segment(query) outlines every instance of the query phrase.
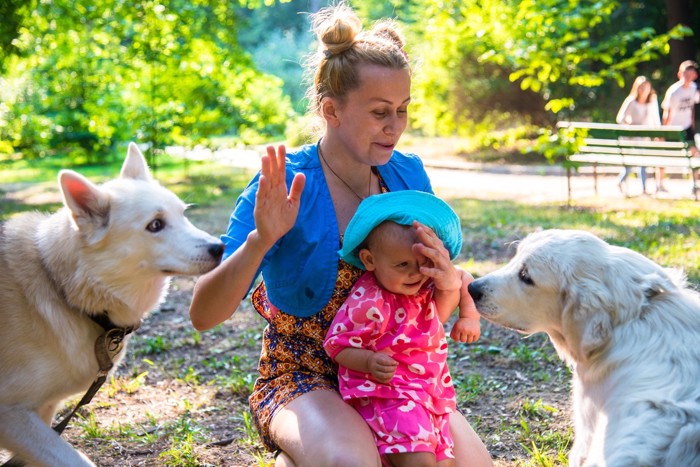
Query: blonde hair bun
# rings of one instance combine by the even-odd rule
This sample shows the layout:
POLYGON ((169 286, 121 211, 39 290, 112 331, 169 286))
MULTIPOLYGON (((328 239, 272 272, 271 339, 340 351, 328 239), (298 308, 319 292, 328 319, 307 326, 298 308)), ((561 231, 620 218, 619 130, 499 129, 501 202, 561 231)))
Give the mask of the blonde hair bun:
POLYGON ((319 39, 324 52, 327 51, 332 55, 336 55, 345 51, 352 47, 353 43, 362 30, 362 23, 353 10, 344 4, 340 4, 335 7, 328 7, 321 10, 313 17, 312 30, 319 39))

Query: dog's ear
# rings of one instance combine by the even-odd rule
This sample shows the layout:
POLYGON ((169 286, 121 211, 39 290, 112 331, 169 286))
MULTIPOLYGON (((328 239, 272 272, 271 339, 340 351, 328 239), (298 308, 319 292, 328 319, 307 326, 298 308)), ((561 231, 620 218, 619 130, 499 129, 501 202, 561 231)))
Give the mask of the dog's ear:
POLYGON ((679 271, 662 268, 644 256, 629 250, 619 250, 615 256, 615 260, 611 262, 611 269, 609 284, 616 290, 615 297, 617 301, 617 319, 622 323, 641 318, 658 297, 663 296, 684 286, 685 280, 683 276, 679 271))
POLYGON ((58 177, 64 204, 70 211, 74 223, 83 237, 90 243, 95 243, 102 239, 108 228, 110 208, 109 197, 96 186, 80 174, 70 170, 61 170, 58 177))
POLYGON ((649 301, 658 296, 667 292, 668 292, 669 288, 674 287, 669 279, 657 273, 643 275, 639 283, 639 285, 643 291, 645 298, 649 301))
POLYGON ((564 334, 575 360, 580 361, 590 360, 598 353, 606 348, 611 336, 615 310, 611 309, 613 302, 609 296, 609 291, 605 286, 594 279, 588 278, 580 282, 571 284, 569 290, 565 291, 563 298, 564 306, 562 320, 564 334))
POLYGON ((145 159, 138 147, 135 143, 130 142, 128 148, 127 156, 121 169, 120 176, 123 178, 128 178, 148 181, 152 179, 145 159))

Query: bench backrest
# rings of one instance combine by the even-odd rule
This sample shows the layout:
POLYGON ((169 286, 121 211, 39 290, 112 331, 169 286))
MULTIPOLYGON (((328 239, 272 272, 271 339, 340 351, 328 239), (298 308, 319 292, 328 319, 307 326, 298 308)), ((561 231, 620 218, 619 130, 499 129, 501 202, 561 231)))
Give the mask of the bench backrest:
POLYGON ((562 137, 572 145, 565 164, 573 163, 575 167, 578 163, 635 166, 685 167, 694 168, 700 167, 700 160, 692 157, 690 147, 693 143, 686 141, 686 131, 681 126, 652 126, 608 124, 585 122, 560 122, 556 125, 563 133, 562 137))
POLYGON ((561 129, 574 129, 587 130, 586 134, 588 138, 599 139, 612 139, 614 140, 622 138, 626 139, 633 138, 660 138, 668 142, 683 142, 687 148, 688 143, 685 130, 680 126, 656 126, 616 124, 585 122, 567 122, 563 121, 557 123, 557 127, 561 129))

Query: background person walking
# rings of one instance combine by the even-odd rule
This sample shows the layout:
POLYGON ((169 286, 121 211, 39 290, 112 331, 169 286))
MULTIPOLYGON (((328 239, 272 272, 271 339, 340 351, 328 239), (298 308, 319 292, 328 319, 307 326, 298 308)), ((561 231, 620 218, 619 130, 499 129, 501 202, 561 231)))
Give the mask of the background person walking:
MULTIPOLYGON (((633 83, 629 94, 623 102, 619 110, 616 120, 618 124, 641 125, 657 126, 661 125, 657 96, 650 81, 644 76, 638 76, 633 83)), ((621 192, 626 192, 622 187, 631 172, 631 167, 625 167, 618 180, 618 186, 621 192)), ((639 167, 640 176, 642 187, 642 193, 646 195, 646 180, 647 176, 645 167, 639 167)))
MULTIPOLYGON (((695 144, 694 133, 695 105, 700 103, 700 96, 695 81, 698 77, 698 65, 695 61, 687 60, 680 64, 678 72, 678 81, 669 87, 661 104, 663 110, 662 125, 677 125, 682 127, 686 132, 686 140, 690 142, 692 151, 694 156, 698 156, 698 150, 695 144)), ((657 172, 657 191, 666 191, 663 185, 663 180, 665 173, 664 168, 659 168, 657 172)))

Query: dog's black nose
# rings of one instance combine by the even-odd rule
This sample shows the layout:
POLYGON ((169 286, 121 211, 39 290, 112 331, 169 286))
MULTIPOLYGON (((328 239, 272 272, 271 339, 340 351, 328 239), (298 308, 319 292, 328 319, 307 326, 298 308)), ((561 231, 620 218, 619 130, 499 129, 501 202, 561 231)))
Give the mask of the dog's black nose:
POLYGON ((482 298, 483 294, 481 287, 477 280, 470 283, 468 287, 468 291, 475 303, 479 301, 482 298))
POLYGON ((217 243, 215 244, 211 244, 208 248, 208 253, 214 258, 218 260, 220 260, 222 256, 224 251, 224 247, 223 243, 217 243))

